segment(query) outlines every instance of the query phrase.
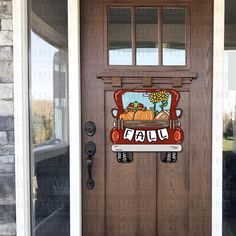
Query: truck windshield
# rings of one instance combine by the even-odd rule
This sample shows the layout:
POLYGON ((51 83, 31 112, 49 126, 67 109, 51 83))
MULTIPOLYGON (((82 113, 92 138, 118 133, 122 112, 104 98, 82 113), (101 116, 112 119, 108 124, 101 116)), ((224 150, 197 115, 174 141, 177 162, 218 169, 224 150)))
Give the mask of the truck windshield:
POLYGON ((162 91, 152 92, 127 92, 123 93, 122 97, 122 101, 123 109, 125 112, 141 110, 146 111, 152 112, 153 114, 153 118, 156 119, 162 114, 162 118, 164 113, 168 115, 169 115, 171 105, 171 101, 172 97, 170 93, 166 91, 160 90, 162 91))

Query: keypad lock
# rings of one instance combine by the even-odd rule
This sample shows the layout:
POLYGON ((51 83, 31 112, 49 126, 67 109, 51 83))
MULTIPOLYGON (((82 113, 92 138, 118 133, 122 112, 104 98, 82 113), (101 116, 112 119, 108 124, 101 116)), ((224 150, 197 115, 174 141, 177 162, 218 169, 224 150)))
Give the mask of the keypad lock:
POLYGON ((93 156, 95 155, 96 151, 96 146, 94 142, 90 141, 86 143, 85 148, 85 152, 87 156, 87 165, 88 173, 87 188, 90 190, 94 188, 95 184, 95 182, 92 177, 92 172, 93 156))

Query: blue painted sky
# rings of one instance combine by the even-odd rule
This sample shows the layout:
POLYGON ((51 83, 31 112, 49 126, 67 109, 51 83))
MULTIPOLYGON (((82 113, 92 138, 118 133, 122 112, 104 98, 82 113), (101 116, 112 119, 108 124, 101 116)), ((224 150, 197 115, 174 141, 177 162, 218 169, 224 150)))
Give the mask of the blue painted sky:
MULTIPOLYGON (((148 93, 136 92, 126 92, 126 93, 122 95, 123 108, 126 109, 130 102, 131 103, 137 101, 142 104, 149 109, 152 107, 153 107, 153 103, 151 103, 148 97, 148 93)), ((171 95, 169 95, 168 102, 168 106, 164 108, 166 109, 164 110, 168 110, 170 109, 171 101, 171 95)), ((161 110, 159 106, 162 103, 158 103, 157 106, 157 110, 159 111, 161 110)))

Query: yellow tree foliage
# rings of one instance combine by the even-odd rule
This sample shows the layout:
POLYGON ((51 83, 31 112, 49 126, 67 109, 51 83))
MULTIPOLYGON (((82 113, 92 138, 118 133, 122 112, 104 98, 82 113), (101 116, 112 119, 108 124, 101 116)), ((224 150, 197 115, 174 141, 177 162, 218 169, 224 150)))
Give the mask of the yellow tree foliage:
POLYGON ((53 101, 47 100, 33 100, 32 103, 32 127, 33 143, 34 145, 41 144, 49 140, 53 137, 53 101))

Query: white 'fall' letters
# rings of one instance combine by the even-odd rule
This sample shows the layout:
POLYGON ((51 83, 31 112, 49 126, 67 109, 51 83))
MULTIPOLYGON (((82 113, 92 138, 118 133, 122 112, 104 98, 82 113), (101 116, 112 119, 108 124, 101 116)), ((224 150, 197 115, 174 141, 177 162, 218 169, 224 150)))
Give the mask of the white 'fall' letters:
POLYGON ((147 131, 147 134, 148 142, 156 142, 157 140, 157 134, 155 130, 150 130, 152 131, 147 131))
POLYGON ((124 133, 124 139, 128 139, 130 142, 133 138, 133 136, 135 132, 135 130, 126 128, 125 132, 124 133))
POLYGON ((144 142, 145 138, 145 131, 137 130, 135 134, 135 141, 138 142, 144 142))
POLYGON ((166 128, 162 129, 155 131, 157 130, 150 130, 146 131, 142 130, 137 130, 126 128, 124 134, 123 138, 129 140, 130 142, 134 138, 135 141, 138 142, 144 142, 147 134, 147 139, 149 143, 154 142, 156 142, 158 138, 162 141, 162 140, 166 139, 170 139, 169 138, 168 130, 166 128))
POLYGON ((169 137, 167 129, 162 129, 158 130, 158 135, 161 141, 162 140, 170 138, 169 137))

